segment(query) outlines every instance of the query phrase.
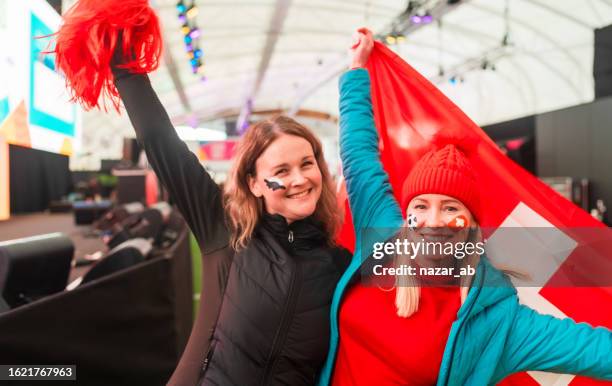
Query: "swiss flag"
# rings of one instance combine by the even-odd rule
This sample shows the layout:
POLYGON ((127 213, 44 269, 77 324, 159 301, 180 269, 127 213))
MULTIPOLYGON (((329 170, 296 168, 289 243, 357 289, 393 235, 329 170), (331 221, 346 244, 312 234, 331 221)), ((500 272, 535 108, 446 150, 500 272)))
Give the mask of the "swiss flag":
MULTIPOLYGON (((445 141, 460 142, 473 151, 467 153, 478 174, 482 197, 480 226, 495 229, 502 227, 548 227, 555 234, 555 243, 563 246, 563 259, 547 275, 544 287, 518 287, 520 301, 541 312, 561 317, 568 316, 579 322, 584 321, 596 326, 612 327, 612 287, 595 286, 587 287, 562 287, 549 285, 562 270, 575 266, 586 253, 594 253, 593 244, 584 232, 571 232, 578 227, 606 231, 605 226, 564 198, 505 156, 490 138, 455 105, 434 86, 398 56, 377 41, 367 66, 370 75, 375 120, 380 139, 381 159, 388 174, 397 199, 400 200, 402 183, 417 160, 434 146, 438 146, 445 141)), ((504 380, 503 385, 588 385, 611 384, 580 377, 547 373, 529 372, 515 375, 504 380)), ((354 247, 354 233, 343 182, 339 187, 340 205, 345 206, 347 215, 340 236, 340 243, 350 249, 354 247)), ((599 250, 607 249, 600 261, 606 265, 604 272, 611 272, 609 253, 612 248, 612 238, 608 237, 603 243, 599 241, 599 250)), ((589 267, 595 276, 602 267, 589 267)), ((487 252, 494 264, 495 260, 487 246, 487 252)))

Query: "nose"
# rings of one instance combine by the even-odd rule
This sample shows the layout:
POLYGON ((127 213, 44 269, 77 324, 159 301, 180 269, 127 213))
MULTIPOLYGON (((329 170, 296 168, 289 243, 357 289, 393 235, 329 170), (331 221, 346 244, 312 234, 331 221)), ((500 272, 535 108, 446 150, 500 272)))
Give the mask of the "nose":
POLYGON ((443 221, 443 217, 441 212, 436 206, 431 206, 425 215, 425 221, 424 226, 430 228, 443 227, 447 224, 443 221))
POLYGON ((292 178, 291 185, 294 186, 299 186, 304 184, 307 180, 303 173, 300 171, 298 170, 293 173, 292 178))

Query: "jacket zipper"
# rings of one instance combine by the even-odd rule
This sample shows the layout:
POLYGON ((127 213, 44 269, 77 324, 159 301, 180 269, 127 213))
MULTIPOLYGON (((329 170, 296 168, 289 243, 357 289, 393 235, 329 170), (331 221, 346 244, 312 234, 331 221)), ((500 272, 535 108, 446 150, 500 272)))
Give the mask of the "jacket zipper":
POLYGON ((200 372, 200 378, 203 378, 207 370, 211 360, 214 353, 214 346, 216 345, 216 341, 215 340, 211 340, 210 345, 205 356, 200 372))
POLYGON ((293 231, 290 230, 288 234, 288 239, 289 243, 293 243, 294 239, 294 236, 293 231))
MULTIPOLYGON (((448 367, 445 380, 443 385, 448 385, 448 379, 450 371, 452 364, 453 357, 455 353, 456 343, 458 335, 465 323, 465 318, 457 329, 455 333, 454 339, 452 343, 452 347, 449 356, 448 367)), ((466 318, 469 314, 469 313, 473 307, 480 292, 484 283, 486 271, 483 267, 483 272, 481 284, 476 290, 478 290, 474 296, 474 300, 466 311, 466 318)))
MULTIPOLYGON (((298 286, 298 283, 301 283, 301 266, 299 260, 296 260, 295 270, 291 280, 287 303, 285 309, 281 322, 281 325, 276 335, 268 362, 263 376, 261 386, 267 385, 269 378, 276 363, 281 349, 285 341, 294 312, 297 301, 298 293, 296 290, 298 286)), ((290 230, 290 243, 293 239, 293 234, 290 230)))

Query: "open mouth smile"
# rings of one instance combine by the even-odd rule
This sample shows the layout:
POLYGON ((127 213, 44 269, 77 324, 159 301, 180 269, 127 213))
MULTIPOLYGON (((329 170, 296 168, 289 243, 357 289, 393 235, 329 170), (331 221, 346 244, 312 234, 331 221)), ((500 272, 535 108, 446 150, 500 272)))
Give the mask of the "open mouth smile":
POLYGON ((421 238, 426 241, 429 242, 442 242, 450 240, 452 237, 452 235, 444 234, 420 234, 421 238))
POLYGON ((287 195, 288 198, 293 199, 300 199, 305 197, 311 193, 313 189, 311 188, 301 192, 292 194, 291 195, 287 195))

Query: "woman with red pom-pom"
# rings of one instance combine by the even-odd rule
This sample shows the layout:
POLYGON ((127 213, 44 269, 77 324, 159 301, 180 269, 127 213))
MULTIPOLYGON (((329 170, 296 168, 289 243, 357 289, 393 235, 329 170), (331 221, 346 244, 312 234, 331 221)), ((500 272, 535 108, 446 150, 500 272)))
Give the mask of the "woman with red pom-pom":
POLYGON ((339 226, 333 183, 324 158, 321 144, 312 132, 291 118, 281 116, 257 123, 250 128, 240 142, 230 175, 222 192, 177 135, 167 114, 152 88, 146 73, 157 67, 161 53, 161 39, 157 19, 145 0, 121 0, 103 1, 81 0, 65 17, 64 25, 59 32, 56 50, 58 65, 65 73, 74 98, 86 107, 97 107, 100 95, 110 97, 117 109, 121 97, 136 132, 137 137, 157 175, 167 189, 198 240, 203 256, 203 284, 200 309, 186 349, 169 384, 174 385, 313 385, 325 358, 329 342, 329 307, 336 283, 348 263, 351 254, 334 244, 335 234, 339 226))

